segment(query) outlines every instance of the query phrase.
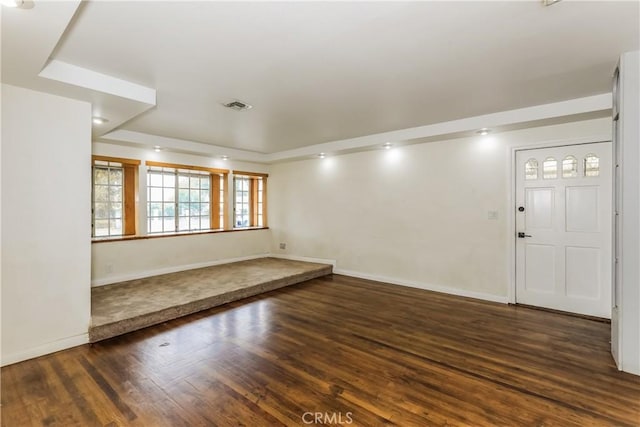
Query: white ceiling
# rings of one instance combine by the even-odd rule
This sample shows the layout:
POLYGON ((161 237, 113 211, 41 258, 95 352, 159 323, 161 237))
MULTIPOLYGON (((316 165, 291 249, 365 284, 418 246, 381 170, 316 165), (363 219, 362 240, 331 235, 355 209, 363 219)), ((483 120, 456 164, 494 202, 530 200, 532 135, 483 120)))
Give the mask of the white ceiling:
MULTIPOLYGON (((610 77, 620 52, 640 49, 639 2, 579 2, 566 0, 546 8, 540 1, 488 2, 90 2, 82 3, 50 58, 157 90, 157 106, 120 106, 110 97, 94 97, 94 110, 108 116, 113 126, 94 130, 96 136, 113 129, 258 152, 273 153, 324 143, 610 92, 610 77), (234 112, 219 105, 234 98, 254 105, 250 111, 234 112)), ((3 74, 5 70, 5 16, 3 12, 3 74)), ((33 9, 20 11, 24 16, 46 6, 38 1, 33 9)))

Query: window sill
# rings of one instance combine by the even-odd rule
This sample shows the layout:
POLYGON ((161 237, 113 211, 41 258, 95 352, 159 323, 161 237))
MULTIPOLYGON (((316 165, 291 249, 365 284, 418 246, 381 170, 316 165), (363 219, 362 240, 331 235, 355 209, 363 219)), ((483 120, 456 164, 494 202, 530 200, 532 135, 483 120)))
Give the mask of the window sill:
POLYGON ((141 240, 161 238, 174 237, 222 233, 247 231, 262 230, 270 229, 268 227, 246 227, 244 228, 239 228, 224 230, 212 230, 190 231, 174 233, 151 234, 142 236, 128 236, 106 237, 95 237, 90 241, 93 243, 97 243, 116 242, 134 240, 141 240))

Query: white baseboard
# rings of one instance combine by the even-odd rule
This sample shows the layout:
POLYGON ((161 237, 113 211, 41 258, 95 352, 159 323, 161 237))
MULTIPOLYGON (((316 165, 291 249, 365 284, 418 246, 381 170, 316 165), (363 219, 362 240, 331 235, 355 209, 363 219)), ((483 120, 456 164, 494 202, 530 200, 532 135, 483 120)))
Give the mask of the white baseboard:
POLYGON ((508 297, 484 293, 449 287, 404 280, 383 276, 358 272, 347 270, 334 268, 334 273, 352 277, 365 279, 397 285, 415 288, 453 295, 500 303, 507 304, 508 302, 508 297))
POLYGON ((310 262, 314 263, 327 264, 331 264, 335 270, 336 266, 336 260, 317 258, 308 257, 285 254, 276 254, 272 253, 268 255, 270 257, 290 260, 310 262))
POLYGON ((206 267, 256 259, 263 258, 270 256, 269 254, 265 253, 261 254, 233 258, 229 258, 191 264, 175 266, 151 270, 137 272, 116 276, 112 276, 96 279, 92 279, 91 284, 92 287, 100 286, 127 281, 140 279, 159 275, 172 273, 206 267))
POLYGON ((23 361, 41 356, 63 350, 73 347, 89 343, 88 333, 84 333, 79 335, 69 337, 34 347, 30 349, 8 354, 2 354, 1 366, 5 366, 23 361))

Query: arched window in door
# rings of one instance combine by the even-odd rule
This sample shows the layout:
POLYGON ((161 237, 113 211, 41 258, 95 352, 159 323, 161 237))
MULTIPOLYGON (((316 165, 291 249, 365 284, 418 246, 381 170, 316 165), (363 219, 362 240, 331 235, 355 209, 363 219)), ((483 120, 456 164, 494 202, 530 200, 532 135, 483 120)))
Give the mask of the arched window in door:
POLYGON ((536 159, 532 158, 528 160, 527 160, 525 164, 525 180, 534 180, 538 179, 538 162, 536 159))
POLYGON ((578 176, 578 161, 573 155, 569 155, 565 157, 562 163, 562 178, 573 178, 578 176))
POLYGON ((557 160, 553 157, 549 157, 544 160, 543 165, 543 179, 557 179, 558 175, 558 164, 557 160))
POLYGON ((584 161, 584 173, 586 177, 598 177, 600 172, 599 167, 599 157, 594 154, 586 154, 584 161))

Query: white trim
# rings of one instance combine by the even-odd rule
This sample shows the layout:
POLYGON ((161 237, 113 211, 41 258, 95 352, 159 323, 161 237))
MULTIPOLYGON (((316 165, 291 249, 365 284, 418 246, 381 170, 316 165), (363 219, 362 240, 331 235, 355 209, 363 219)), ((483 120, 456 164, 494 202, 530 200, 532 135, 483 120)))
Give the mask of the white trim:
POLYGON ((121 143, 125 143, 146 147, 161 146, 165 150, 203 156, 215 156, 226 155, 235 160, 241 160, 249 162, 253 162, 264 163, 264 158, 265 154, 251 151, 208 144, 198 142, 189 140, 154 135, 140 132, 118 129, 101 136, 99 139, 103 144, 109 144, 109 141, 121 143))
POLYGON ((284 254, 274 254, 272 253, 267 256, 275 258, 291 260, 309 262, 313 263, 328 264, 332 265, 334 270, 335 270, 337 264, 336 260, 310 257, 292 255, 284 254))
POLYGON ((83 333, 83 334, 72 336, 37 346, 29 349, 13 353, 6 355, 2 354, 2 359, 1 366, 5 366, 41 356, 74 347, 89 343, 88 333, 83 333))
POLYGON ((566 146, 589 144, 605 142, 611 142, 611 136, 608 134, 601 134, 587 137, 575 138, 568 138, 544 141, 542 141, 532 144, 527 144, 508 147, 511 151, 516 152, 514 151, 533 150, 543 148, 552 148, 566 146))
POLYGON ((91 284, 92 287, 100 286, 127 281, 140 279, 159 275, 172 273, 219 265, 268 257, 271 255, 265 253, 261 254, 233 258, 229 258, 176 266, 169 267, 151 270, 141 271, 117 276, 113 276, 97 279, 92 279, 91 284))
POLYGON ((507 205, 505 211, 507 214, 507 246, 508 250, 507 255, 507 268, 508 276, 507 299, 510 304, 516 304, 516 262, 515 235, 516 231, 515 220, 515 200, 516 187, 515 183, 516 171, 515 173, 517 147, 509 147, 509 191, 507 198, 507 205))
POLYGON ((508 247, 508 284, 507 301, 511 304, 516 304, 516 246, 515 242, 516 236, 515 212, 516 188, 515 182, 516 174, 516 155, 517 151, 532 150, 536 149, 597 143, 611 141, 611 137, 607 135, 594 135, 596 136, 568 139, 563 139, 544 141, 538 143, 532 144, 514 146, 508 147, 510 161, 509 176, 509 180, 510 190, 507 199, 507 208, 506 206, 508 233, 507 231, 508 247))
POLYGON ((612 97, 610 92, 603 94, 517 109, 505 111, 416 127, 324 143, 265 155, 265 161, 268 163, 316 155, 320 152, 333 153, 348 150, 355 150, 378 145, 388 141, 405 141, 414 139, 447 135, 462 132, 474 132, 482 127, 496 128, 515 124, 532 122, 608 110, 612 108, 612 97))
POLYGON ((399 279, 372 274, 364 273, 341 269, 334 269, 334 273, 347 276, 370 280, 397 285, 415 288, 464 297, 499 303, 507 304, 508 300, 506 296, 497 295, 437 285, 399 279))
POLYGON ((476 130, 485 127, 496 129, 513 125, 537 122, 536 126, 542 126, 544 121, 562 118, 567 122, 576 121, 580 115, 608 111, 612 106, 612 97, 611 92, 597 95, 558 102, 499 112, 421 126, 317 144, 273 153, 265 153, 231 148, 181 139, 167 137, 120 129, 101 136, 99 140, 128 145, 136 145, 149 148, 158 145, 174 151, 208 156, 225 154, 236 160, 270 164, 277 162, 288 161, 308 157, 314 157, 321 152, 329 153, 333 155, 369 149, 390 141, 409 143, 419 143, 424 138, 443 137, 462 134, 475 135, 476 130))

